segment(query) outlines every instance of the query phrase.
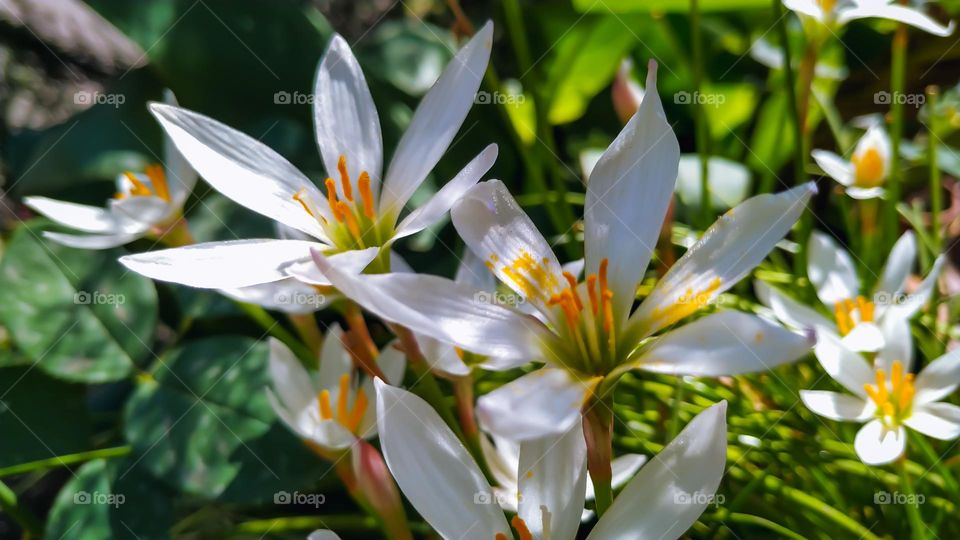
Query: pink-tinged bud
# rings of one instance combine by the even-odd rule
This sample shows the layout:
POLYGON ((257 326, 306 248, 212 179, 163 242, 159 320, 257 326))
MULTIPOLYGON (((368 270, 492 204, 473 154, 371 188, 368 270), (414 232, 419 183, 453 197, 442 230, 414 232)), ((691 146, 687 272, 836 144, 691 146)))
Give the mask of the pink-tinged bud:
POLYGON ((373 509, 382 519, 389 535, 392 540, 412 540, 400 494, 394 480, 379 451, 365 440, 359 439, 351 452, 354 472, 359 490, 373 509))
POLYGON ((643 98, 644 92, 640 85, 631 78, 632 62, 629 58, 625 58, 622 62, 613 83, 611 92, 614 108, 620 120, 625 125, 638 109, 643 98))

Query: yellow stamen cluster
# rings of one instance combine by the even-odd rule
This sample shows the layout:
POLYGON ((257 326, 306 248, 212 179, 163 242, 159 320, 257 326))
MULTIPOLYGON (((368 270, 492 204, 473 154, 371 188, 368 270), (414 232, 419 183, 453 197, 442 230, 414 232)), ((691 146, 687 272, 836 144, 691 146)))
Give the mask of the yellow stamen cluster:
POLYGON ((876 187, 882 184, 884 179, 885 167, 883 158, 878 150, 874 148, 869 148, 860 155, 854 155, 851 161, 854 166, 855 185, 862 188, 869 188, 876 187))
MULTIPOLYGON (((524 520, 518 516, 514 516, 511 520, 511 525, 516 531, 518 536, 518 540, 533 540, 534 538, 524 520)), ((496 533, 493 540, 508 540, 508 536, 503 533, 496 533)))
POLYGON ((720 289, 722 282, 719 277, 714 277, 703 290, 695 292, 691 286, 671 305, 654 309, 651 314, 651 319, 657 322, 659 326, 668 326, 692 314, 706 306, 713 298, 716 292, 720 289))
POLYGON ((829 14, 833 11, 836 4, 836 0, 817 0, 817 3, 825 14, 829 14))
POLYGON ((319 393, 318 398, 320 416, 322 420, 335 420, 356 435, 368 404, 368 399, 362 388, 357 390, 352 409, 348 403, 350 384, 350 373, 345 373, 340 377, 336 408, 335 412, 331 404, 330 391, 325 389, 319 393))
POLYGON ((898 360, 892 363, 889 386, 887 382, 886 374, 883 369, 877 369, 875 375, 876 379, 875 384, 865 384, 864 389, 871 399, 877 406, 878 414, 890 428, 898 426, 909 414, 915 392, 914 381, 914 375, 910 373, 904 374, 904 365, 898 360))
POLYGON ((150 181, 149 186, 139 179, 135 173, 128 171, 123 173, 132 185, 128 193, 120 192, 116 193, 115 198, 122 199, 128 195, 133 196, 142 196, 144 197, 155 196, 167 202, 171 201, 169 189, 164 170, 162 166, 158 164, 153 164, 145 167, 144 173, 150 181))
MULTIPOLYGON (((359 202, 354 195, 354 187, 350 179, 345 156, 340 155, 337 166, 339 177, 340 190, 343 196, 343 201, 338 198, 337 183, 333 178, 327 177, 324 182, 326 193, 327 203, 331 213, 337 223, 343 224, 352 239, 362 247, 366 246, 363 236, 366 229, 375 228, 376 214, 370 176, 367 171, 361 171, 357 181, 357 189, 359 193, 359 202)), ((326 226, 326 220, 313 209, 312 202, 304 198, 305 190, 300 190, 291 197, 301 205, 307 213, 316 219, 321 219, 326 226)))
MULTIPOLYGON (((612 303, 613 291, 609 289, 607 278, 609 260, 605 258, 600 262, 598 274, 589 274, 586 280, 588 296, 592 318, 602 317, 603 331, 609 334, 613 328, 613 308, 612 303), (599 281, 599 291, 596 289, 599 281)), ((584 308, 584 304, 578 291, 578 283, 575 277, 569 272, 564 272, 563 276, 568 283, 568 287, 553 295, 547 301, 548 306, 559 305, 563 312, 566 321, 572 332, 576 332, 584 308)))
POLYGON ((835 317, 839 333, 844 336, 850 333, 859 322, 872 322, 874 318, 875 305, 871 302, 866 300, 864 296, 859 296, 855 299, 847 299, 836 303, 834 307, 835 317))
MULTIPOLYGON (((548 265, 550 259, 544 258, 538 261, 529 251, 523 250, 511 264, 501 266, 501 272, 521 290, 524 297, 528 299, 546 301, 560 288, 560 283, 558 278, 550 269, 548 265)), ((495 271, 500 258, 493 253, 486 262, 487 267, 495 271)))

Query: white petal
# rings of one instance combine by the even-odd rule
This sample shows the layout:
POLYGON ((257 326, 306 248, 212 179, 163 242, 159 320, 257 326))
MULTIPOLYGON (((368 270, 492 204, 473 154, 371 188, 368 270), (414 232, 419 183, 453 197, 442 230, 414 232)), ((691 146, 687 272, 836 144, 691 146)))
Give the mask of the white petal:
MULTIPOLYGON (((637 472, 647 460, 646 456, 639 454, 625 454, 613 459, 611 464, 612 472, 611 486, 616 489, 630 481, 637 472)), ((595 497, 594 489, 588 473, 588 480, 586 483, 586 500, 593 500, 595 497)))
POLYGON ((884 334, 876 324, 868 322, 862 322, 857 324, 847 335, 843 336, 842 341, 843 346, 855 352, 876 352, 885 346, 885 338, 884 334))
POLYGON ((167 220, 173 215, 177 208, 160 198, 152 196, 135 196, 118 199, 111 199, 108 204, 112 212, 122 220, 132 223, 139 223, 139 228, 135 225, 131 228, 138 229, 144 229, 167 220))
POLYGON ((376 361, 388 384, 398 385, 403 382, 403 377, 406 367, 406 355, 399 349, 395 346, 397 342, 392 342, 385 347, 380 353, 376 361))
POLYGON ((866 400, 859 397, 846 395, 828 391, 800 390, 800 396, 805 406, 816 414, 836 421, 865 421, 874 415, 876 408, 872 401, 866 400))
POLYGON ((58 243, 70 247, 82 249, 91 249, 95 250, 108 249, 124 245, 141 236, 141 234, 94 235, 76 235, 47 231, 43 231, 43 237, 58 243))
POLYGON ((493 23, 488 21, 455 56, 417 107, 409 126, 399 142, 385 177, 380 206, 380 216, 398 215, 404 205, 440 159, 459 130, 472 104, 487 66, 492 46, 493 23))
POLYGON ((454 279, 456 282, 471 286, 478 291, 494 292, 496 289, 496 279, 494 275, 484 263, 484 260, 480 258, 470 249, 465 249, 458 266, 454 279))
POLYGON ((859 283, 854 264, 848 253, 837 246, 833 239, 819 232, 813 232, 810 238, 808 249, 808 275, 815 288, 820 300, 831 309, 838 301, 855 298, 859 293, 859 283))
MULTIPOLYGON (((891 373, 893 362, 898 361, 902 363, 905 372, 911 372, 913 364, 913 342, 909 322, 901 318, 886 316, 880 323, 879 330, 882 334, 882 346, 878 352, 874 363, 875 367, 884 369, 887 374, 891 373)), ((846 339, 856 332, 856 329, 843 340, 846 345, 846 339)), ((863 327, 865 323, 860 323, 856 328, 863 327)))
POLYGON ((910 319, 930 300, 946 260, 945 256, 941 255, 936 259, 930 272, 917 288, 911 294, 907 295, 903 302, 889 307, 884 316, 894 316, 906 319, 910 319))
MULTIPOLYGON (((341 155, 345 156, 352 184, 355 189, 361 171, 366 171, 370 176, 372 192, 378 194, 381 175, 383 153, 379 117, 362 71, 347 42, 339 35, 335 33, 318 67, 315 82, 313 111, 317 142, 328 176, 338 180, 338 161, 341 155)), ((342 187, 337 181, 339 196, 343 197, 342 187)))
POLYGON ((638 362, 638 368, 648 371, 678 375, 711 376, 732 375, 767 370, 798 359, 807 354, 814 345, 813 333, 805 337, 756 316, 736 311, 723 311, 699 319, 661 337, 647 350, 643 352, 638 362))
POLYGON ((852 198, 858 200, 867 200, 882 197, 886 191, 880 187, 867 188, 863 188, 852 186, 845 189, 845 193, 852 198))
POLYGON ((333 267, 328 259, 314 251, 314 259, 324 274, 339 291, 373 313, 385 319, 405 326, 413 331, 460 347, 478 354, 515 358, 536 359, 541 355, 540 341, 550 336, 541 323, 502 306, 476 301, 473 288, 436 276, 421 274, 396 273, 372 275, 352 275, 333 267))
POLYGON ((230 289, 271 282, 286 278, 285 268, 294 263, 310 257, 310 247, 324 248, 323 244, 294 240, 257 239, 220 242, 212 242, 121 257, 120 262, 133 271, 154 279, 187 285, 192 287, 230 289))
POLYGON ((455 203, 461 199, 470 188, 474 186, 493 165, 499 152, 496 144, 492 144, 479 154, 422 206, 410 213, 398 226, 392 240, 396 240, 417 233, 442 219, 455 203))
MULTIPOLYGON (((330 262, 343 272, 354 274, 360 274, 378 255, 380 248, 373 247, 360 250, 350 250, 333 254, 327 257, 330 262)), ((304 283, 319 286, 327 286, 331 284, 329 280, 319 269, 310 257, 303 261, 289 266, 284 270, 289 275, 304 283)))
POLYGON ((813 0, 783 0, 783 3, 786 8, 797 13, 809 16, 822 22, 825 18, 823 11, 817 1, 813 0))
POLYGON ((269 339, 269 369, 274 393, 288 410, 298 411, 303 409, 316 400, 316 392, 311 382, 310 375, 286 345, 274 338, 269 339))
POLYGON ((340 540, 340 538, 337 534, 332 531, 328 530, 318 530, 311 533, 307 538, 307 540, 340 540))
POLYGON ((460 357, 455 348, 450 344, 425 336, 419 335, 417 338, 421 351, 432 370, 448 376, 457 377, 469 375, 471 370, 460 357))
POLYGON ((595 379, 582 381, 573 379, 566 371, 560 369, 542 368, 512 381, 478 399, 477 415, 480 421, 490 432, 512 440, 523 441, 566 432, 572 426, 579 421, 581 408, 587 395, 599 381, 595 379))
POLYGON ((911 231, 906 231, 898 240, 892 249, 884 266, 881 278, 877 286, 877 291, 892 297, 896 297, 903 291, 915 260, 917 250, 915 236, 911 231))
POLYGON ((832 152, 821 150, 813 150, 811 154, 818 166, 829 176, 844 186, 850 186, 854 180, 854 169, 852 164, 838 155, 832 152))
POLYGON ((343 331, 338 324, 333 324, 327 329, 320 353, 320 359, 317 377, 317 391, 325 389, 332 391, 338 390, 340 377, 344 374, 353 374, 353 360, 344 343, 343 331))
POLYGON ((817 190, 812 182, 781 193, 759 195, 747 200, 725 214, 712 225, 698 242, 688 250, 661 280, 631 318, 631 324, 642 330, 642 335, 648 335, 676 321, 686 310, 676 310, 679 303, 694 301, 700 304, 709 302, 733 286, 759 264, 791 228, 804 210, 809 199, 817 190), (695 298, 689 298, 692 292, 695 298))
POLYGON ((587 187, 584 215, 584 242, 587 273, 597 273, 602 259, 608 258, 608 278, 613 294, 615 321, 625 321, 633 302, 637 284, 642 278, 655 247, 676 182, 680 155, 679 143, 666 118, 656 87, 656 63, 650 62, 644 98, 639 108, 593 168, 587 187))
POLYGON ((915 386, 916 393, 914 399, 914 404, 922 404, 934 402, 953 393, 960 384, 960 348, 953 350, 934 360, 917 375, 915 386))
POLYGON ((856 7, 841 11, 837 21, 841 24, 857 19, 877 17, 901 22, 920 29, 937 36, 944 37, 952 34, 955 28, 953 20, 945 27, 928 16, 910 7, 894 4, 868 2, 864 2, 856 7))
POLYGON ((454 207, 451 214, 456 229, 467 245, 476 255, 488 262, 499 279, 544 313, 551 313, 545 304, 551 296, 567 286, 558 260, 544 237, 499 180, 489 180, 476 185, 454 207), (523 266, 537 266, 537 271, 533 273, 514 267, 516 261, 527 261, 523 266))
POLYGON ((323 294, 293 278, 255 285, 240 288, 220 289, 221 293, 235 301, 254 304, 267 309, 279 311, 290 314, 303 314, 312 313, 326 306, 334 299, 336 295, 323 294))
POLYGON ((816 356, 820 364, 829 375, 840 384, 853 393, 866 399, 867 395, 864 389, 864 385, 875 381, 874 371, 867 363, 862 356, 844 347, 840 342, 839 337, 827 332, 818 332, 818 340, 814 350, 816 356))
POLYGON ((801 304, 765 283, 758 280, 754 282, 758 297, 770 308, 781 322, 797 329, 830 328, 836 325, 811 308, 801 304))
POLYGON ((904 422, 906 426, 928 436, 942 440, 951 440, 960 437, 960 407, 947 403, 930 403, 920 406, 916 406, 911 416, 904 422))
POLYGON ((553 540, 575 539, 580 522, 580 515, 584 507, 586 475, 586 444, 581 426, 576 423, 563 434, 525 441, 520 445, 518 515, 527 525, 534 538, 542 538, 546 530, 553 540))
POLYGON ((880 420, 874 419, 863 426, 858 432, 855 438, 854 445, 857 454, 866 465, 882 465, 892 462, 903 454, 906 446, 906 430, 902 427, 888 431, 880 420))
POLYGON ((51 199, 44 197, 25 197, 22 202, 31 209, 60 224, 83 232, 110 235, 131 232, 124 227, 125 223, 110 212, 102 208, 51 199))
POLYGON ((490 540, 499 532, 510 538, 511 533, 500 507, 492 499, 492 490, 474 460, 434 410, 420 398, 406 391, 387 385, 378 379, 376 383, 378 427, 384 458, 399 487, 411 504, 439 535, 445 539, 490 540))
POLYGON ((715 495, 724 471, 726 460, 726 402, 722 402, 706 410, 693 419, 682 432, 648 463, 642 467, 637 475, 623 490, 589 535, 587 540, 653 540, 678 538, 695 523, 715 495))
MULTIPOLYGON (((185 109, 154 103, 149 107, 178 149, 202 177, 215 189, 245 207, 304 232, 322 241, 328 239, 318 220, 306 212, 293 196, 302 190, 304 198, 319 202, 326 199, 309 179, 271 148, 247 135, 210 118, 185 109)), ((321 212, 328 212, 325 205, 315 204, 316 209, 321 212)))

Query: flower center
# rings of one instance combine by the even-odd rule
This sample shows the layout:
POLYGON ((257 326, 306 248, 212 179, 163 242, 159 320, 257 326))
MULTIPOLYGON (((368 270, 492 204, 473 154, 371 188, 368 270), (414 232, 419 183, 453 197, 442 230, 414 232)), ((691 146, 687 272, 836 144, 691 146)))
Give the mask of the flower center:
MULTIPOLYGON (((511 526, 516 530, 519 540, 533 540, 533 536, 523 519, 518 516, 514 516, 511 520, 511 526)), ((496 533, 494 536, 494 540, 508 540, 508 536, 504 533, 496 533)))
POLYGON ((141 180, 135 173, 128 171, 123 173, 131 185, 127 190, 117 192, 114 197, 117 199, 123 199, 129 196, 135 196, 146 197, 155 196, 167 202, 171 201, 169 189, 164 170, 162 166, 158 164, 153 164, 145 167, 144 172, 149 181, 149 185, 141 180))
MULTIPOLYGON (((560 287, 560 282, 548 266, 549 259, 545 258, 538 262, 528 251, 522 250, 520 256, 511 263, 502 267, 502 272, 521 289, 524 298, 546 302, 560 287)), ((499 256, 492 253, 485 264, 493 272, 500 261, 499 256)))
POLYGON ((855 172, 855 185, 862 188, 871 188, 879 186, 883 183, 885 168, 883 159, 878 150, 874 148, 869 148, 859 156, 854 155, 851 160, 854 166, 855 172))
POLYGON ((845 336, 851 332, 858 323, 865 322, 872 322, 874 319, 875 306, 873 302, 868 301, 862 296, 857 296, 856 299, 848 299, 837 302, 834 308, 838 330, 841 336, 845 336))
POLYGON ((815 0, 820 7, 824 14, 832 13, 836 4, 836 0, 815 0))
POLYGON ((359 435, 358 431, 369 401, 361 387, 357 390, 352 409, 348 404, 351 378, 349 373, 344 373, 340 379, 337 397, 336 410, 332 407, 330 394, 329 390, 322 390, 318 395, 319 409, 321 420, 335 420, 355 435, 359 435))
POLYGON ((319 220, 337 245, 345 249, 365 248, 371 245, 379 245, 379 235, 377 229, 378 216, 375 209, 370 174, 366 171, 361 171, 357 180, 357 189, 359 197, 355 198, 353 185, 347 169, 346 156, 340 155, 338 162, 338 169, 343 200, 338 197, 336 182, 331 177, 326 178, 325 183, 327 203, 335 223, 329 223, 317 209, 314 202, 307 197, 304 188, 291 196, 309 215, 319 220))
POLYGON ((876 369, 876 384, 865 384, 864 389, 877 407, 877 416, 883 421, 885 425, 891 428, 899 426, 909 415, 915 391, 914 384, 914 375, 910 373, 904 374, 903 364, 898 359, 892 363, 889 384, 883 369, 876 369))

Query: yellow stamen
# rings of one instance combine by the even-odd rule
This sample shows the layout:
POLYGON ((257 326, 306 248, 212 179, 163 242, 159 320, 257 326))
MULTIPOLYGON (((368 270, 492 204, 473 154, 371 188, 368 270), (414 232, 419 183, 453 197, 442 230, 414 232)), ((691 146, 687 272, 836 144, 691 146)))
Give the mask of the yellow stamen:
POLYGON ((880 398, 880 402, 886 402, 888 399, 888 393, 886 385, 886 377, 885 373, 883 369, 877 369, 875 375, 877 393, 879 398, 880 398))
POLYGON ((494 540, 508 540, 508 538, 506 534, 502 533, 496 533, 494 537, 494 540))
MULTIPOLYGON (((612 293, 607 297, 608 285, 607 276, 609 260, 605 258, 601 260, 599 267, 599 281, 600 303, 599 311, 606 317, 607 310, 606 305, 611 298, 612 300, 612 293)), ((606 328, 606 323, 604 325, 606 328)))
POLYGON ((299 203, 306 212, 312 217, 316 217, 303 197, 306 191, 306 188, 302 188, 292 196, 293 200, 299 203))
POLYGON ((563 272, 563 276, 567 281, 569 285, 574 300, 578 311, 582 310, 583 307, 582 302, 577 291, 577 281, 573 274, 569 272, 563 272))
POLYGON ((706 288, 696 293, 692 287, 687 289, 676 301, 674 304, 661 308, 657 308, 652 311, 651 317, 659 322, 661 326, 666 326, 682 319, 694 313, 709 303, 721 286, 722 282, 719 277, 714 277, 709 283, 706 288))
POLYGON ((357 390, 357 392, 353 407, 349 419, 348 428, 351 432, 356 433, 360 425, 368 404, 368 399, 362 388, 357 390))
POLYGON ((337 404, 337 421, 341 424, 347 427, 350 419, 349 414, 348 403, 350 376, 349 373, 344 373, 339 380, 339 390, 337 404))
POLYGON ((353 213, 348 205, 342 201, 338 201, 338 208, 348 229, 350 232, 358 242, 362 242, 362 236, 359 224, 356 217, 353 213))
POLYGON ((360 197, 363 204, 363 211, 365 216, 370 220, 374 220, 376 215, 374 207, 374 201, 372 192, 370 175, 366 171, 362 171, 358 180, 358 185, 360 193, 360 197))
POLYGON ((163 167, 158 164, 146 166, 145 173, 150 180, 152 184, 157 196, 165 201, 170 202, 170 198, 169 187, 167 183, 165 173, 163 167))
POLYGON ((845 309, 843 302, 836 302, 834 309, 835 317, 837 324, 838 330, 841 336, 847 335, 852 329, 853 324, 848 313, 845 309))
POLYGON ((340 155, 337 167, 339 172, 344 198, 348 201, 353 201, 352 188, 346 165, 346 155, 340 155))
POLYGON ((587 276, 586 284, 587 282, 587 289, 593 315, 596 316, 598 312, 598 301, 597 294, 595 289, 597 278, 596 274, 591 274, 587 276))
POLYGON ((901 410, 905 410, 911 403, 915 393, 914 379, 914 375, 911 373, 906 375, 899 397, 899 405, 901 410))
POLYGON ((613 292, 608 289, 603 292, 603 303, 604 307, 603 318, 604 316, 603 325, 604 331, 609 334, 613 325, 614 318, 612 302, 613 292))
POLYGON ((320 412, 321 420, 331 420, 333 417, 333 412, 331 407, 329 391, 325 389, 320 392, 318 397, 320 412))
POLYGON ((342 222, 344 218, 341 214, 340 203, 337 198, 336 188, 334 180, 328 177, 325 181, 326 192, 328 204, 334 217, 338 222, 342 222))
POLYGON ((519 540, 533 540, 533 536, 530 531, 523 519, 518 516, 514 516, 511 520, 511 525, 517 532, 519 540))
POLYGON ((857 308, 860 313, 861 322, 872 322, 874 319, 874 304, 868 301, 862 296, 857 296, 857 308))
POLYGON ((130 189, 130 195, 141 196, 149 196, 153 194, 150 190, 134 173, 128 171, 123 174, 134 186, 130 189))
POLYGON ((884 170, 885 166, 883 158, 876 148, 869 148, 861 155, 855 155, 851 160, 854 166, 855 180, 854 182, 856 186, 866 188, 876 187, 882 184, 884 179, 884 170))

